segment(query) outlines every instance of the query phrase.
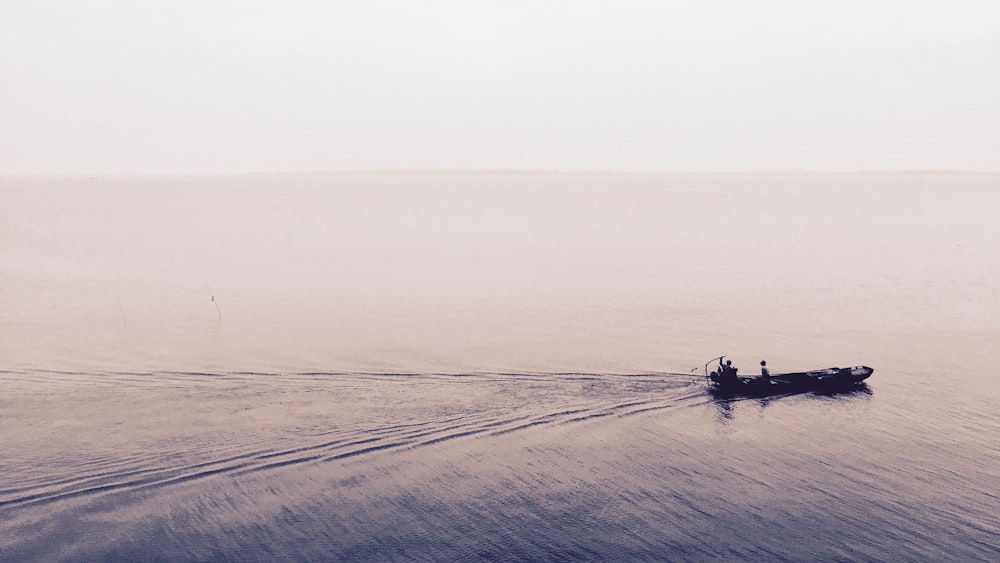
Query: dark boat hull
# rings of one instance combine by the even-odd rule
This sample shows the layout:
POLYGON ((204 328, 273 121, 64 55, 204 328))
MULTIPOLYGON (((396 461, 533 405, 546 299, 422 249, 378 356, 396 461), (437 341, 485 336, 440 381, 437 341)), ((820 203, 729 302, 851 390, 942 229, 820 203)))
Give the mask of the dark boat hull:
POLYGON ((778 374, 772 375, 769 383, 764 383, 760 377, 739 377, 734 383, 722 384, 716 381, 711 382, 710 388, 713 393, 724 396, 764 396, 776 394, 816 391, 831 391, 848 388, 859 384, 870 376, 874 370, 866 366, 855 366, 847 368, 832 368, 802 372, 778 374))

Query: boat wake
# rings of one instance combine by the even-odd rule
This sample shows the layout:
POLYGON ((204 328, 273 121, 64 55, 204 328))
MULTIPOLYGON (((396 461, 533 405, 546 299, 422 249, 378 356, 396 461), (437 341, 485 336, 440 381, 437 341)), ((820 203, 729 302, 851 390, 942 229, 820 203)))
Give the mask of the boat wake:
POLYGON ((463 440, 495 440, 552 429, 574 432, 603 419, 639 416, 711 401, 700 378, 658 373, 626 374, 575 373, 496 373, 450 374, 314 372, 289 374, 248 372, 226 373, 178 372, 125 373, 29 372, 6 371, 0 375, 11 391, 2 406, 7 419, 26 426, 13 432, 26 437, 8 463, 13 477, 0 491, 0 509, 22 508, 79 499, 141 493, 210 479, 242 477, 312 465, 370 462, 377 456, 398 456, 463 440), (66 429, 46 434, 46 448, 27 448, 37 423, 59 421, 66 429), (74 436, 88 436, 88 442, 78 441, 74 436))

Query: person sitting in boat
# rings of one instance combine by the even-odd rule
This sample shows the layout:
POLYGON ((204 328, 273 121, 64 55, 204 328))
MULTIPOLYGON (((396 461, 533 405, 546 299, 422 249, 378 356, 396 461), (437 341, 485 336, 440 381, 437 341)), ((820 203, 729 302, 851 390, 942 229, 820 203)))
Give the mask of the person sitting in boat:
POLYGON ((722 361, 721 356, 718 360, 719 364, 717 369, 712 371, 711 376, 711 380, 720 385, 725 385, 725 365, 722 361))
POLYGON ((738 380, 737 375, 737 368, 733 367, 731 360, 727 360, 725 365, 720 369, 722 369, 723 381, 728 384, 737 383, 738 380))
POLYGON ((731 360, 727 361, 724 365, 720 359, 718 370, 712 373, 712 380, 721 385, 731 385, 739 382, 736 376, 737 369, 732 366, 731 360))
POLYGON ((761 367, 761 384, 769 385, 771 380, 770 376, 769 371, 766 366, 766 361, 762 360, 760 363, 761 367))

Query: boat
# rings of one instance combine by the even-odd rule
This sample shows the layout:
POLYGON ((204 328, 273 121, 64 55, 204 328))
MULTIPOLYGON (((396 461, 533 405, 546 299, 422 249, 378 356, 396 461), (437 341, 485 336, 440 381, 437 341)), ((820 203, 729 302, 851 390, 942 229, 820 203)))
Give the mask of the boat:
POLYGON ((709 380, 710 390, 715 394, 723 396, 764 396, 785 393, 796 393, 814 391, 824 392, 842 390, 861 385, 863 381, 872 375, 874 369, 867 366, 837 367, 799 372, 771 374, 767 382, 759 375, 749 377, 732 374, 724 374, 722 360, 725 356, 712 360, 706 364, 706 376, 709 380), (708 365, 719 360, 719 369, 708 374, 708 365))

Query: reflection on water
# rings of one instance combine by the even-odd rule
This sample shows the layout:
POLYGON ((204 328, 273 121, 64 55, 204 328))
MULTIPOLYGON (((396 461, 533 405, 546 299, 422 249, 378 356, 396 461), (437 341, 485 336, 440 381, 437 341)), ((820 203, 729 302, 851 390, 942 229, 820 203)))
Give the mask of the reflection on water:
POLYGON ((853 401, 869 400, 873 392, 867 383, 862 382, 846 388, 802 392, 791 394, 777 394, 764 397, 721 397, 715 396, 713 402, 717 410, 716 420, 724 424, 732 423, 741 407, 752 406, 758 411, 766 408, 774 403, 779 402, 793 396, 807 399, 811 397, 817 401, 831 401, 849 403, 853 401))
POLYGON ((732 399, 717 399, 715 403, 718 413, 717 420, 725 424, 732 421, 734 416, 733 411, 732 399))
POLYGON ((811 393, 814 395, 828 397, 842 398, 846 399, 854 396, 863 395, 872 396, 872 391, 870 387, 867 383, 863 382, 845 389, 839 390, 835 390, 815 391, 811 393))

